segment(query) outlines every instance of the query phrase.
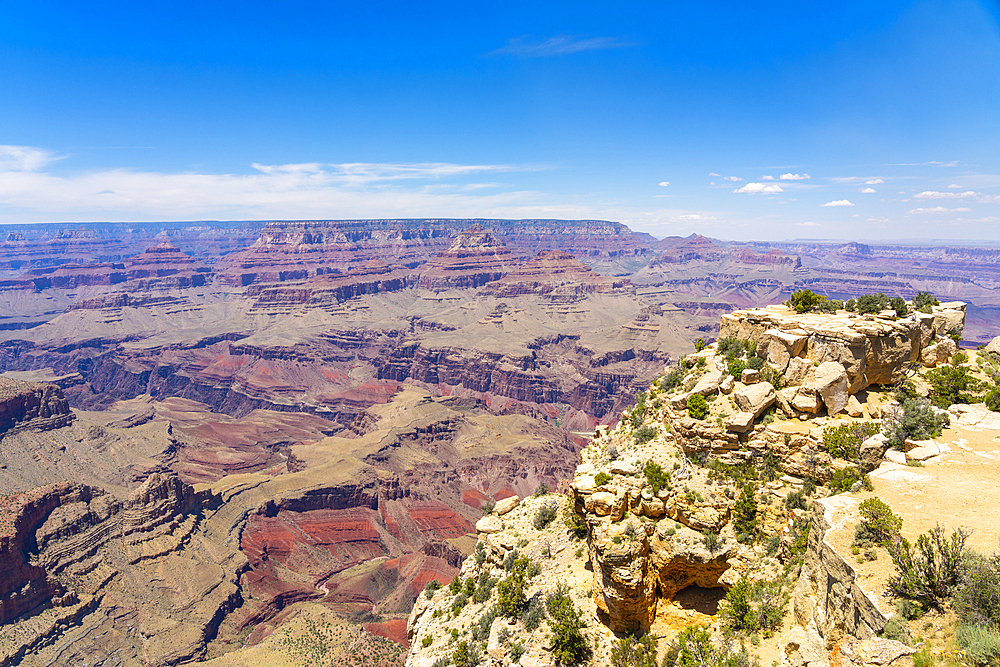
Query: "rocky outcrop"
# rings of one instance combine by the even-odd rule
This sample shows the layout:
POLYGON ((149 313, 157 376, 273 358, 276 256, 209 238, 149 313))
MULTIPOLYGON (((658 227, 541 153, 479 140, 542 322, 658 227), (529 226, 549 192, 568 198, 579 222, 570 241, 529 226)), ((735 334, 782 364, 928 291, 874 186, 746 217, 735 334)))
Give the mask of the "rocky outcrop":
POLYGON ((479 292, 501 298, 510 298, 529 294, 548 295, 554 300, 565 300, 589 293, 612 293, 622 291, 633 294, 635 290, 627 278, 603 276, 565 252, 557 251, 547 251, 540 253, 528 262, 520 265, 503 277, 482 287, 479 292))
POLYGON ((490 231, 480 225, 475 225, 459 233, 449 248, 434 257, 421 267, 420 287, 436 291, 452 289, 476 288, 501 278, 509 272, 518 262, 517 256, 508 248, 490 231))
POLYGON ((60 387, 54 384, 30 383, 0 377, 0 434, 8 434, 26 429, 46 430, 63 426, 72 421, 75 417, 71 411, 60 387))
POLYGON ((113 654, 120 663, 173 664, 201 656, 223 616, 240 601, 237 573, 241 565, 237 552, 206 542, 198 532, 201 512, 212 507, 216 498, 209 492, 196 492, 173 476, 154 474, 122 501, 95 488, 63 482, 5 498, 0 505, 4 529, 0 540, 4 574, 0 581, 0 659, 15 662, 30 654, 36 662, 75 662, 113 654), (163 586, 164 579, 183 583, 163 586))

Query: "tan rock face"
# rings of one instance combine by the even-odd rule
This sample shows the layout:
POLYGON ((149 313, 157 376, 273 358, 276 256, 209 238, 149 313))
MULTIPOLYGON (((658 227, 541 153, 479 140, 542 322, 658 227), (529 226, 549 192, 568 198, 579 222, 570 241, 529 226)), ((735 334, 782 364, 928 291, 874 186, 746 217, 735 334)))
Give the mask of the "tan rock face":
POLYGON ((849 397, 849 383, 846 371, 842 365, 836 362, 829 361, 821 364, 815 371, 815 377, 811 384, 822 399, 827 408, 828 414, 833 415, 839 412, 845 408, 849 397))
POLYGON ((776 395, 774 388, 770 383, 758 383, 735 390, 734 395, 734 400, 738 408, 742 411, 750 413, 756 418, 775 401, 776 395))
POLYGON ((496 502, 494 509, 494 513, 498 516, 502 516, 508 513, 519 505, 521 499, 517 496, 511 496, 496 502))

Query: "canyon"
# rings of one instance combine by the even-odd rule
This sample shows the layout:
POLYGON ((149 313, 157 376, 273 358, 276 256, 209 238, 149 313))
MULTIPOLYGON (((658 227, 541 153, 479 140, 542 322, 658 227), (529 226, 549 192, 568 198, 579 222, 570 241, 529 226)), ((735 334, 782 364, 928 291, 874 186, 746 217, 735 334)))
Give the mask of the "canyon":
MULTIPOLYGON (((26 664, 63 664, 94 654, 109 664, 167 664, 216 659, 267 643, 302 613, 345 623, 371 642, 382 636, 406 644, 406 620, 428 581, 449 582, 476 547, 477 522, 492 502, 529 495, 542 484, 583 498, 577 466, 595 431, 610 434, 648 386, 700 339, 734 335, 757 342, 761 354, 781 372, 802 374, 773 403, 793 419, 854 407, 869 386, 892 380, 895 366, 932 346, 930 340, 961 319, 966 340, 985 342, 1000 331, 996 285, 999 254, 987 249, 805 244, 727 243, 699 236, 658 240, 608 221, 441 219, 13 226, 0 246, 0 485, 8 576, 1 581, 3 655, 26 664), (912 326, 885 319, 858 324, 842 313, 835 331, 765 309, 804 287, 838 298, 879 291, 908 298, 929 289, 945 303, 928 320, 915 315, 912 326)), ((733 457, 733 444, 755 431, 756 403, 710 429, 677 418, 676 434, 733 457)), ((725 563, 705 554, 710 574, 663 574, 653 595, 669 597, 692 582, 718 583, 725 563)), ((677 501, 666 513, 703 530, 713 522, 710 512, 677 501)), ((610 593, 602 612, 642 626, 656 611, 621 611, 610 593)), ((801 474, 808 451, 788 451, 789 474, 801 474)))

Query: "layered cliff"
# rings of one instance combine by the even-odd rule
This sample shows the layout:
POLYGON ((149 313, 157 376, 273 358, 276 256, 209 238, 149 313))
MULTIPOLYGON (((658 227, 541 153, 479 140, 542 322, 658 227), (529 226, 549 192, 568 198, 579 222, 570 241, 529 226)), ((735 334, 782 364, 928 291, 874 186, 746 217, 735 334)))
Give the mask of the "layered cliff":
POLYGON ((0 376, 0 434, 8 434, 24 430, 43 430, 60 427, 67 424, 75 418, 60 387, 54 384, 24 382, 0 376))

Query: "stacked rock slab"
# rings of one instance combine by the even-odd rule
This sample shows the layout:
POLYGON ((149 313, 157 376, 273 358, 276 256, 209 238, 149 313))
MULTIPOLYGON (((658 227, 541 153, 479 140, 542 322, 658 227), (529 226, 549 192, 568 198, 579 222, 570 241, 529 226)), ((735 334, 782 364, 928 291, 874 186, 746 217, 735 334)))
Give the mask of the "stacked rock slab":
POLYGON ((874 384, 889 385, 898 381, 910 362, 923 361, 932 365, 948 361, 958 348, 947 335, 964 330, 965 302, 952 302, 934 306, 932 313, 914 312, 899 319, 891 310, 874 316, 844 312, 800 314, 782 305, 736 311, 721 317, 720 338, 730 337, 757 343, 757 354, 782 376, 785 388, 775 399, 786 412, 817 414, 825 406, 829 415, 847 410, 850 396, 874 384))

